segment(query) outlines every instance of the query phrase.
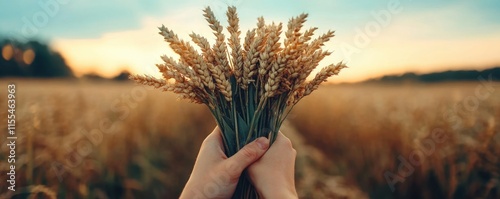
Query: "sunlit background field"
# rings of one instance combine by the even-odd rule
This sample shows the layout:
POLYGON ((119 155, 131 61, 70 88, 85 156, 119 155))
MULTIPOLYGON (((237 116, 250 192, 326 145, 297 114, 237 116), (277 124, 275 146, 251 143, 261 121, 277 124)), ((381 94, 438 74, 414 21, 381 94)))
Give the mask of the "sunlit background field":
MULTIPOLYGON (((282 131, 291 138, 298 152, 296 175, 297 187, 301 198, 499 198, 500 146, 500 119, 499 94, 500 84, 494 83, 486 87, 480 83, 413 84, 402 85, 380 84, 332 85, 322 87, 318 92, 305 99, 295 107, 282 131), (393 176, 387 179, 389 173, 405 177, 396 182, 393 176), (399 169, 404 161, 408 161, 403 169, 399 169), (395 188, 393 192, 388 182, 392 182, 395 188), (478 88, 482 91, 476 96, 478 88)), ((16 112, 18 136, 16 174, 18 192, 2 193, 1 198, 25 198, 31 195, 40 198, 56 194, 58 198, 177 198, 188 178, 201 142, 215 125, 212 117, 205 107, 176 100, 176 96, 129 83, 121 83, 57 80, 34 80, 2 79, 1 88, 11 81, 16 83, 17 108, 16 112)), ((0 173, 8 173, 8 164, 2 160, 0 167, 0 173)), ((7 144, 2 144, 0 159, 6 159, 7 144)), ((6 110, 1 110, 1 121, 6 121, 6 110)), ((7 102, 2 98, 0 106, 5 107, 7 102)), ((0 127, 6 130, 6 122, 1 122, 0 127)), ((2 183, 0 189, 6 191, 6 185, 2 183)))

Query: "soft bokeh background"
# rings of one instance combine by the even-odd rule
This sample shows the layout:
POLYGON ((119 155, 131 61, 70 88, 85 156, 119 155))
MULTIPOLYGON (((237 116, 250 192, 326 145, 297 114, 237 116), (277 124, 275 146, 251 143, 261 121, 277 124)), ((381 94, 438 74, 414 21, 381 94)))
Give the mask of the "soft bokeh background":
MULTIPOLYGON (((0 107, 7 107, 6 87, 15 82, 17 90, 16 112, 18 143, 16 151, 17 192, 8 192, 3 179, 0 185, 0 198, 109 198, 177 198, 188 177, 201 142, 216 124, 205 107, 176 100, 176 96, 133 84, 126 79, 129 73, 159 75, 154 64, 161 63, 160 54, 174 55, 158 33, 157 27, 165 24, 185 40, 192 31, 214 39, 202 15, 202 9, 210 5, 225 27, 225 10, 229 4, 237 7, 243 32, 255 26, 257 17, 264 16, 267 22, 287 22, 289 18, 304 12, 310 14, 306 27, 319 27, 318 34, 334 29, 337 36, 324 47, 335 52, 321 64, 344 61, 350 66, 310 97, 305 98, 294 110, 282 130, 291 138, 298 152, 296 178, 300 198, 500 198, 500 192, 500 106, 500 84, 496 83, 500 78, 500 2, 495 0, 473 1, 388 0, 380 1, 287 1, 241 0, 143 1, 20 0, 0 2, 0 107), (443 140, 433 137, 437 131, 443 140), (392 191, 390 182, 397 182, 392 191)), ((6 132, 1 134, 0 180, 8 173, 6 132)), ((0 110, 0 128, 7 129, 7 108, 0 110)))

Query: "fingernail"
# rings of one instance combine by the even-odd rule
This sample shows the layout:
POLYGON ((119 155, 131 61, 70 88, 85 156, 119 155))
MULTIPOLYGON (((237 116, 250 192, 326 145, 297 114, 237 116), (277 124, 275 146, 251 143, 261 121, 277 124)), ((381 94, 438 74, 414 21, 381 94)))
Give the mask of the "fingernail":
POLYGON ((255 140, 255 141, 259 147, 263 150, 266 150, 268 148, 269 144, 269 140, 267 138, 263 137, 260 137, 255 140))

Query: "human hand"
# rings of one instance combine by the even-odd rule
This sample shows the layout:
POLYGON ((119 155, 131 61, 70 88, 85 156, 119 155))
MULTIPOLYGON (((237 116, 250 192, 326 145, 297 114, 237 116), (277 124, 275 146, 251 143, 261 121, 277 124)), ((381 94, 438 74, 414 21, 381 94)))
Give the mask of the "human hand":
POLYGON ((296 153, 295 149, 293 149, 291 141, 280 132, 275 141, 264 155, 258 160, 248 167, 248 172, 254 186, 262 197, 266 199, 285 198, 289 199, 298 197, 295 187, 294 172, 296 153))
POLYGON ((203 141, 191 175, 180 197, 181 199, 186 198, 194 199, 209 198, 231 198, 234 192, 241 174, 244 169, 257 160, 265 153, 269 146, 269 139, 261 137, 248 144, 239 151, 236 154, 229 158, 224 153, 222 137, 220 129, 217 126, 212 133, 203 141))

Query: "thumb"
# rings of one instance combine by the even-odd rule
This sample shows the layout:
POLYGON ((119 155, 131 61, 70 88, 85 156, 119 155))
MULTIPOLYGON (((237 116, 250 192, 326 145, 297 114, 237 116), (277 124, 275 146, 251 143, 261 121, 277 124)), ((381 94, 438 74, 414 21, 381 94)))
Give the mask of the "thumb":
POLYGON ((234 177, 234 178, 238 178, 245 168, 251 164, 259 159, 266 151, 269 147, 269 140, 264 137, 260 137, 245 146, 241 149, 234 155, 227 159, 227 166, 232 167, 232 169, 229 169, 230 175, 234 177))

